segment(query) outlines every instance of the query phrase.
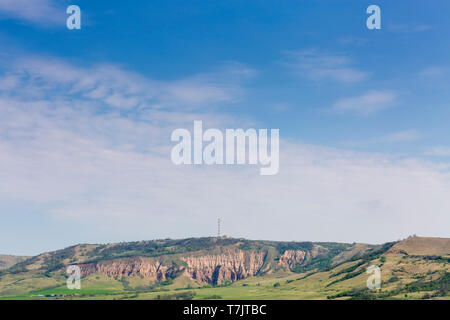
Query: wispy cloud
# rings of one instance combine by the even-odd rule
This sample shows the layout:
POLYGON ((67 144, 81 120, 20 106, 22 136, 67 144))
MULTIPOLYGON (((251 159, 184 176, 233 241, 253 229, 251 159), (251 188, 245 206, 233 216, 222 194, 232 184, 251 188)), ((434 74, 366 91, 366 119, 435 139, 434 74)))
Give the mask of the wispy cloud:
MULTIPOLYGON (((15 66, 2 76, 4 88, 0 93, 0 199, 13 203, 29 204, 55 219, 79 223, 86 234, 111 241, 124 239, 195 236, 204 235, 217 216, 224 217, 229 235, 284 240, 356 241, 377 242, 392 240, 412 233, 434 235, 448 234, 450 202, 450 176, 437 165, 414 159, 405 159, 387 155, 363 153, 281 141, 281 173, 269 179, 260 176, 257 168, 249 166, 176 167, 170 161, 170 133, 174 126, 190 127, 194 118, 203 119, 212 126, 245 127, 238 118, 229 119, 218 112, 207 109, 184 109, 183 104, 192 102, 191 98, 170 97, 172 83, 152 80, 123 69, 99 67, 81 68, 62 61, 32 60, 26 65, 25 61, 17 71, 15 66), (108 98, 116 94, 127 101, 129 109, 123 109, 108 98), (152 100, 156 100, 159 106, 154 108, 141 108, 152 100), (298 225, 308 225, 300 235, 298 225), (367 225, 377 232, 367 233, 367 225)), ((221 92, 211 98, 209 91, 201 101, 225 101, 221 92)), ((1 221, 7 221, 9 213, 4 209, 0 213, 1 221)), ((200 76, 202 85, 208 84, 209 76, 200 76)), ((204 86, 194 86, 200 96, 204 86)), ((226 76, 228 84, 236 83, 226 76)), ((180 78, 173 83, 188 81, 180 78)), ((200 80, 194 75, 194 84, 200 80)), ((211 87, 217 87, 217 78, 211 87)))
POLYGON ((397 132, 387 135, 382 136, 371 140, 371 142, 376 143, 391 143, 406 142, 415 141, 421 137, 421 136, 417 130, 411 129, 412 130, 408 130, 397 132))
POLYGON ((365 38, 353 36, 346 36, 337 39, 337 42, 342 45, 355 45, 360 46, 366 44, 369 40, 365 38))
POLYGON ((450 147, 440 146, 436 146, 427 150, 424 154, 430 156, 446 157, 450 157, 450 147))
POLYGON ((57 5, 51 0, 0 0, 0 15, 39 24, 44 25, 52 25, 60 22, 64 27, 65 9, 57 5))
POLYGON ((341 144, 347 147, 353 147, 368 146, 376 144, 389 144, 402 143, 407 142, 416 141, 422 137, 422 136, 418 131, 414 129, 400 131, 364 140, 352 141, 345 141, 341 144))
POLYGON ((97 65, 90 68, 73 66, 61 60, 51 58, 28 57, 15 60, 14 68, 4 80, 5 85, 13 85, 12 80, 16 81, 16 85, 27 91, 29 97, 40 98, 58 95, 62 92, 67 92, 80 95, 84 98, 103 102, 119 109, 146 108, 169 108, 174 107, 188 109, 198 109, 206 107, 211 107, 218 103, 231 103, 239 99, 242 94, 241 83, 253 75, 253 70, 242 65, 227 64, 218 68, 217 72, 199 74, 169 82, 150 79, 139 74, 124 70, 118 66, 110 65, 97 65))
POLYGON ((420 24, 392 24, 388 25, 388 30, 395 32, 403 33, 407 33, 422 32, 430 30, 433 28, 432 25, 426 24, 422 24, 418 23, 420 24))
POLYGON ((290 109, 290 104, 285 102, 277 102, 279 103, 275 103, 272 107, 272 110, 277 113, 285 112, 286 111, 290 109))
POLYGON ((332 109, 334 112, 341 113, 353 113, 363 115, 369 115, 391 107, 395 105, 397 99, 397 95, 394 91, 388 90, 371 90, 359 96, 352 97, 339 99, 333 106, 332 109))
POLYGON ((440 66, 431 66, 422 70, 417 74, 422 77, 437 77, 442 76, 449 73, 449 69, 448 67, 440 66))
POLYGON ((316 81, 323 80, 333 81, 343 83, 351 83, 358 82, 367 78, 368 74, 352 66, 352 61, 349 57, 342 55, 336 55, 323 53, 315 49, 311 49, 307 50, 293 51, 288 52, 289 61, 285 64, 295 71, 295 72, 316 81))

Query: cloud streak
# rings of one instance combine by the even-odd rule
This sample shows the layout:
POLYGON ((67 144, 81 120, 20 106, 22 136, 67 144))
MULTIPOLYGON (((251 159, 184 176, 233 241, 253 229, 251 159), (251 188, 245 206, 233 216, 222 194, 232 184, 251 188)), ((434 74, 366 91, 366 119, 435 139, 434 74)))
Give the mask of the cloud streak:
POLYGON ((299 74, 307 77, 315 81, 329 81, 341 83, 354 83, 359 82, 367 78, 368 74, 353 67, 351 59, 342 55, 332 55, 320 52, 315 49, 305 50, 293 51, 288 53, 289 61, 287 65, 299 74))
MULTIPOLYGON (((57 63, 43 59, 21 63, 4 73, 0 80, 3 85, 0 95, 0 196, 1 202, 27 204, 37 207, 54 220, 75 222, 89 239, 73 239, 73 242, 85 242, 92 238, 110 241, 208 235, 214 232, 212 227, 218 216, 222 217, 228 236, 287 240, 384 242, 414 233, 433 236, 448 235, 450 200, 450 177, 446 167, 412 158, 349 151, 283 141, 280 148, 280 173, 272 177, 260 177, 258 166, 174 166, 170 160, 170 131, 179 126, 190 128, 194 119, 203 119, 206 126, 236 128, 248 126, 242 120, 228 117, 208 108, 186 108, 192 101, 213 102, 219 104, 236 100, 232 95, 245 89, 227 91, 229 86, 218 85, 217 78, 212 85, 207 82, 211 77, 202 75, 190 77, 195 85, 186 86, 187 78, 168 83, 149 79, 126 70, 109 67, 80 68, 61 61, 57 63), (167 88, 179 88, 180 84, 196 91, 195 97, 176 94, 167 88), (124 105, 110 99, 115 95, 126 101, 124 105), (212 96, 205 87, 219 88, 212 96)), ((226 73, 226 83, 233 87, 239 87, 239 80, 226 73)), ((0 212, 0 218, 7 224, 9 212, 0 212)), ((17 229, 18 237, 26 237, 17 229)))
POLYGON ((152 107, 153 108, 174 108, 197 109, 221 103, 232 103, 238 100, 242 93, 241 83, 252 76, 254 71, 244 66, 229 64, 221 68, 216 72, 200 74, 170 82, 153 80, 136 73, 125 71, 119 67, 112 65, 97 65, 90 68, 77 67, 60 60, 52 58, 28 57, 16 60, 13 70, 3 81, 11 89, 21 87, 21 90, 26 90, 27 96, 35 98, 52 97, 66 91, 72 95, 79 95, 83 98, 102 102, 117 109, 127 109, 152 107))
POLYGON ((445 157, 450 157, 450 147, 442 146, 438 146, 430 148, 429 148, 424 154, 428 156, 445 157))
POLYGON ((419 72, 419 76, 424 77, 439 77, 448 74, 449 70, 449 68, 448 67, 440 66, 431 66, 424 69, 419 72))
POLYGON ((56 6, 53 1, 49 0, 0 0, 0 14, 16 19, 22 20, 36 24, 47 25, 53 25, 59 23, 64 27, 65 17, 65 10, 56 6))
POLYGON ((371 145, 378 144, 393 144, 409 142, 416 141, 421 138, 421 134, 415 129, 400 131, 381 136, 360 141, 346 141, 341 144, 347 147, 358 147, 371 145))
POLYGON ((392 107, 396 104, 397 95, 394 91, 390 90, 371 90, 361 95, 353 97, 346 98, 342 98, 335 102, 332 108, 333 111, 337 113, 353 113, 361 115, 367 116, 392 107))

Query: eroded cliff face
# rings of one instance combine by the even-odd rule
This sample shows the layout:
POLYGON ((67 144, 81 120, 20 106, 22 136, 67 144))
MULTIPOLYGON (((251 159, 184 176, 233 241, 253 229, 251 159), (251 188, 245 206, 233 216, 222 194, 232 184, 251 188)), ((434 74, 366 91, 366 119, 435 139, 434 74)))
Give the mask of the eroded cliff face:
POLYGON ((307 256, 307 252, 299 250, 286 250, 281 256, 279 260, 279 265, 283 266, 291 270, 299 263, 299 264, 303 263, 307 256))
POLYGON ((132 258, 124 258, 80 265, 82 277, 98 272, 110 276, 116 277, 139 275, 154 281, 163 281, 177 274, 183 273, 191 279, 212 284, 220 284, 227 280, 234 281, 257 275, 263 269, 266 256, 266 251, 245 251, 234 248, 227 248, 218 253, 213 253, 203 254, 199 252, 188 255, 173 257, 177 260, 182 261, 182 263, 174 263, 163 259, 138 257, 132 258))
POLYGON ((216 284, 222 283, 226 280, 236 281, 250 276, 254 276, 261 272, 264 265, 266 254, 264 251, 244 251, 236 249, 229 249, 218 255, 187 256, 181 259, 187 264, 186 272, 192 279, 205 282, 216 284))
POLYGON ((109 276, 116 277, 139 275, 147 278, 153 281, 163 281, 170 276, 169 270, 169 266, 161 264, 163 263, 157 259, 149 258, 136 257, 134 258, 124 258, 112 260, 101 261, 94 263, 85 264, 79 265, 83 277, 98 272, 109 276))

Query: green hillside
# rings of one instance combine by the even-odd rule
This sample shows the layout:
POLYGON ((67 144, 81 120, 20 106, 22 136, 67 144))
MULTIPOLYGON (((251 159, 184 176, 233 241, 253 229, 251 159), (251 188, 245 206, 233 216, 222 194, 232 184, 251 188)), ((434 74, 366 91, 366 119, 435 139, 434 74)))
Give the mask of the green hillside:
POLYGON ((0 270, 5 270, 13 266, 18 263, 23 261, 29 258, 30 257, 22 256, 2 255, 0 253, 0 270))
POLYGON ((0 299, 450 299, 448 288, 450 283, 450 248, 448 239, 413 237, 400 242, 379 245, 297 242, 255 241, 243 239, 219 238, 196 238, 177 240, 161 240, 99 245, 79 245, 29 258, 0 273, 0 299), (69 290, 66 285, 67 276, 65 272, 67 265, 79 265, 82 271, 81 290, 69 290), (366 272, 370 266, 378 266, 381 271, 381 289, 368 290, 366 282, 369 276, 366 272))

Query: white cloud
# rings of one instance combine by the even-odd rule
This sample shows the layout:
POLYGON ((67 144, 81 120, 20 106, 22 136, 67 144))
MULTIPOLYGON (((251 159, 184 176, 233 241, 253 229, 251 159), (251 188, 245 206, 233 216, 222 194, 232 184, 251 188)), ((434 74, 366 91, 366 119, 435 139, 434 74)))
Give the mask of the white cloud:
POLYGON ((396 132, 391 134, 382 136, 371 140, 371 142, 376 143, 393 143, 406 142, 415 141, 421 137, 421 135, 416 131, 418 130, 410 129, 412 130, 408 130, 396 132))
POLYGON ((310 49, 308 50, 304 50, 289 52, 288 54, 290 61, 286 64, 295 70, 296 73, 316 81, 322 80, 326 80, 344 83, 351 83, 358 82, 367 78, 368 74, 351 66, 352 62, 348 57, 341 55, 332 55, 320 52, 315 49, 310 49))
POLYGON ((63 61, 53 58, 28 57, 17 60, 14 65, 15 77, 19 77, 27 83, 21 84, 21 90, 26 90, 29 97, 40 98, 49 94, 53 97, 61 91, 65 91, 74 94, 79 94, 84 98, 99 101, 120 109, 142 108, 150 106, 154 108, 160 107, 169 108, 173 107, 189 109, 198 109, 214 105, 218 103, 232 103, 239 99, 242 93, 241 82, 248 79, 253 70, 244 66, 239 66, 241 72, 236 75, 238 66, 229 64, 212 73, 201 74, 170 82, 152 80, 133 72, 125 71, 119 67, 111 65, 98 65, 88 69, 71 65, 63 61))
POLYGON ((280 103, 276 103, 272 106, 272 110, 277 113, 285 112, 286 111, 290 109, 290 104, 285 102, 278 102, 280 103))
POLYGON ((425 152, 425 155, 431 156, 446 157, 450 157, 450 147, 441 146, 437 146, 431 148, 425 152))
POLYGON ((423 24, 417 23, 419 24, 392 24, 388 25, 388 29, 391 31, 395 32, 404 33, 421 32, 428 31, 434 28, 432 26, 428 24, 423 24))
POLYGON ((44 25, 47 25, 59 23, 63 26, 65 26, 65 8, 57 8, 53 1, 49 0, 0 0, 0 13, 14 18, 44 25))
MULTIPOLYGON (((143 78, 131 82, 137 75, 123 70, 98 68, 81 69, 66 64, 64 68, 72 77, 42 64, 42 71, 38 72, 31 68, 21 68, 31 76, 20 78, 21 84, 15 90, 0 91, 0 200, 10 203, 26 203, 39 208, 54 219, 75 222, 83 227, 83 234, 109 241, 208 235, 214 233, 214 224, 218 216, 223 218, 226 235, 287 240, 383 242, 400 238, 413 233, 432 236, 448 236, 450 220, 450 176, 445 167, 415 159, 406 159, 382 154, 360 153, 295 143, 281 142, 280 174, 269 177, 260 176, 258 167, 241 166, 185 167, 174 166, 170 160, 170 133, 173 127, 191 126, 194 119, 203 119, 205 126, 246 127, 240 120, 226 117, 217 112, 163 108, 143 109, 138 107, 128 113, 107 103, 112 92, 139 97, 139 102, 130 103, 138 106, 150 97, 162 104, 166 101, 184 101, 178 97, 163 96, 159 88, 172 85, 143 78), (154 82, 158 89, 146 95, 143 88, 152 88, 154 82), (35 92, 37 98, 29 99, 28 92, 35 92), (47 93, 60 92, 48 98, 47 93), (106 79, 105 74, 114 75, 106 79)), ((8 223, 8 211, 0 212, 3 225, 8 223)), ((23 241, 29 241, 26 235, 17 230, 23 241)), ((76 238, 72 242, 84 242, 88 240, 76 238)), ((223 101, 221 94, 212 101, 223 101)))
POLYGON ((426 77, 436 77, 444 75, 448 73, 449 69, 450 68, 439 66, 431 66, 429 67, 428 67, 419 72, 419 76, 426 77))
POLYGON ((390 90, 371 90, 359 96, 339 99, 333 106, 332 109, 336 112, 340 113, 344 113, 348 112, 353 113, 364 115, 369 115, 394 106, 396 102, 397 94, 390 90))
POLYGON ((421 134, 415 129, 400 131, 364 140, 346 141, 341 144, 347 147, 356 147, 367 146, 377 144, 391 144, 408 142, 415 141, 421 138, 421 134))
POLYGON ((369 40, 365 38, 352 36, 347 36, 337 39, 337 41, 338 43, 344 45, 355 45, 360 46, 366 44, 369 40))

